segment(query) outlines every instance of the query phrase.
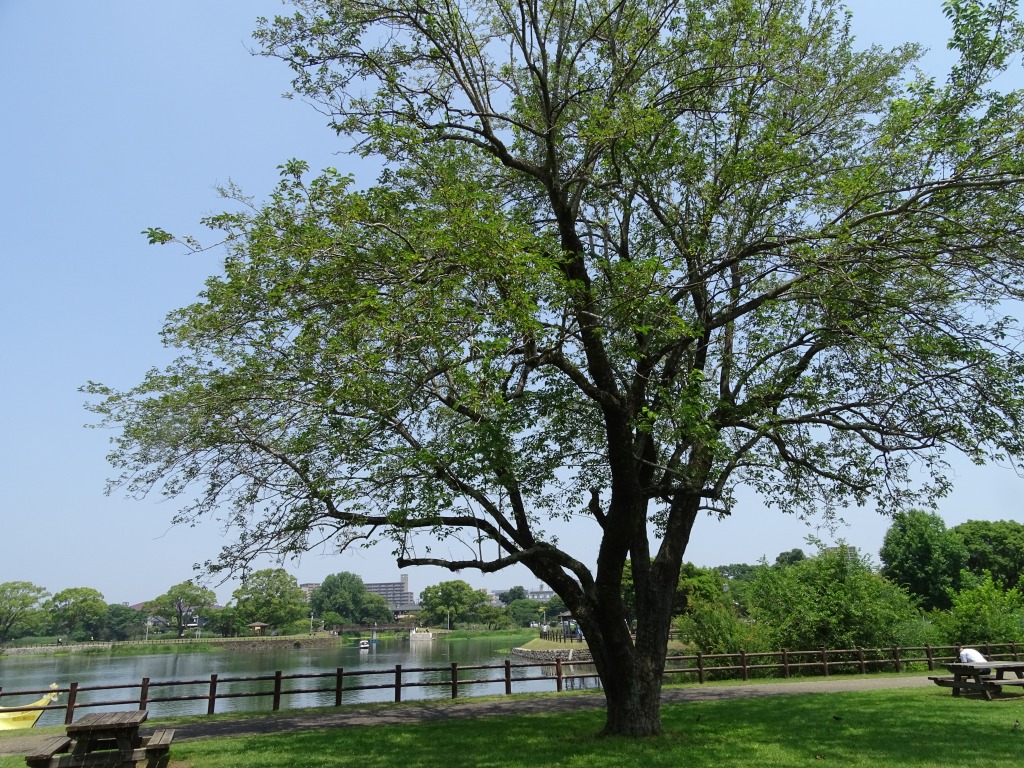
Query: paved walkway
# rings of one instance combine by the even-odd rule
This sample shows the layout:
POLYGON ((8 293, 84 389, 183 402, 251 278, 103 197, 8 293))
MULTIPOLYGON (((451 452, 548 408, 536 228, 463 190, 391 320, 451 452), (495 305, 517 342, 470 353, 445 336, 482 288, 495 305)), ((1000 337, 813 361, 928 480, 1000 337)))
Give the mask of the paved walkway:
MULTIPOLYGON (((452 701, 426 700, 385 707, 366 708, 357 704, 294 715, 283 715, 230 720, 215 719, 175 726, 174 743, 197 739, 253 735, 281 732, 388 724, 413 723, 461 718, 573 711, 583 708, 600 708, 604 706, 604 695, 599 693, 538 696, 527 695, 477 700, 469 698, 452 701)), ((924 675, 909 677, 886 677, 882 676, 842 677, 803 682, 779 682, 700 686, 665 690, 662 697, 663 702, 707 701, 814 693, 826 693, 930 686, 934 684, 924 675)), ((0 755, 25 755, 49 735, 28 735, 0 740, 0 755)))

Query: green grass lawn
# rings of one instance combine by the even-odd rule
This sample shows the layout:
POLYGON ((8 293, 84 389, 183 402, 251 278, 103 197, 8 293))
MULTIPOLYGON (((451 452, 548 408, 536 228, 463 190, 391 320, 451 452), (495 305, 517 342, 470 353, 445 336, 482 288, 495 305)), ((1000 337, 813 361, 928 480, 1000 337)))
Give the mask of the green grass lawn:
MULTIPOLYGON (((929 768, 1013 765, 1024 762, 1024 731, 1012 729, 1015 718, 1024 720, 1024 695, 988 701, 977 698, 953 698, 947 689, 920 688, 850 693, 800 695, 665 705, 662 736, 640 740, 595 737, 604 720, 600 710, 567 714, 496 717, 406 725, 386 725, 175 743, 171 751, 171 768, 276 768, 338 766, 365 768, 488 768, 530 768, 550 764, 565 768, 719 768, 759 766, 777 768, 816 765, 929 768)), ((0 757, 0 768, 25 766, 21 757, 0 757)))

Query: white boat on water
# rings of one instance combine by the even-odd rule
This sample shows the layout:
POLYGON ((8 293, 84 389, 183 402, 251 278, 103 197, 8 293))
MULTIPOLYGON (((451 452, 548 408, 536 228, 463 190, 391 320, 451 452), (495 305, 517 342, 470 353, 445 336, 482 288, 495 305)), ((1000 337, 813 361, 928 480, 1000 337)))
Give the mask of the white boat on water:
MULTIPOLYGON (((40 709, 19 711, 13 711, 7 707, 0 707, 0 730, 11 730, 32 727, 39 718, 44 710, 40 709)), ((53 702, 60 695, 55 691, 43 695, 41 699, 22 706, 44 707, 53 702)), ((55 683, 49 686, 55 689, 59 687, 55 683)))

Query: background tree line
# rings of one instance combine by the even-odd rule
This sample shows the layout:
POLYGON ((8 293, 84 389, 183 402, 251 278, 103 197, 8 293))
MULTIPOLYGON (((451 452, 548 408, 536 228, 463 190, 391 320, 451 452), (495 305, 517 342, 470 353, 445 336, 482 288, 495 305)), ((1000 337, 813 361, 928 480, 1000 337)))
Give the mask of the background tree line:
POLYGON ((693 648, 707 653, 827 647, 835 648, 937 645, 964 643, 1024 641, 1024 603, 1021 592, 1021 562, 1024 557, 1024 525, 1013 521, 970 521, 949 529, 935 513, 916 510, 895 514, 880 552, 881 566, 874 566, 869 558, 842 543, 830 548, 811 538, 817 552, 808 557, 799 548, 779 554, 774 563, 734 564, 708 569, 685 569, 676 592, 681 608, 674 625, 693 648))
MULTIPOLYGON (((1024 524, 1013 521, 970 521, 948 529, 937 514, 916 510, 895 515, 880 550, 880 565, 843 543, 830 548, 811 538, 812 555, 797 547, 779 554, 772 563, 740 563, 704 568, 685 563, 674 594, 675 627, 689 647, 706 653, 826 647, 874 647, 992 641, 1024 641, 1024 524)), ((72 641, 135 639, 146 635, 146 622, 160 616, 158 628, 179 637, 200 623, 205 633, 226 636, 245 634, 251 622, 264 622, 283 635, 395 620, 384 597, 368 592, 360 577, 348 571, 329 575, 309 597, 282 568, 254 571, 234 593, 228 606, 218 606, 214 591, 187 580, 144 604, 144 611, 105 602, 99 591, 81 586, 52 593, 27 581, 0 583, 0 642, 34 637, 72 641)), ((499 595, 500 605, 493 605, 490 594, 459 579, 425 587, 414 622, 431 627, 501 629, 553 622, 567 608, 558 596, 546 601, 530 600, 524 587, 516 586, 499 595)), ((632 569, 627 566, 622 597, 631 612, 632 569)))

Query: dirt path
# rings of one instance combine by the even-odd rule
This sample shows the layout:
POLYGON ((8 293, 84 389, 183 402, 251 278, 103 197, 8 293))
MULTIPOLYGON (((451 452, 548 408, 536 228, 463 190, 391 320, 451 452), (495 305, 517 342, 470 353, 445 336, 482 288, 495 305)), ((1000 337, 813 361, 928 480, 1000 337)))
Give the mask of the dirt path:
MULTIPOLYGON (((366 708, 354 705, 297 715, 286 714, 235 720, 210 720, 175 726, 174 743, 197 739, 253 735, 281 732, 389 724, 414 723, 461 718, 555 712, 604 707, 604 696, 600 693, 560 696, 514 696, 500 699, 443 701, 433 700, 412 702, 386 707, 366 708)), ((925 675, 910 677, 848 677, 802 682, 721 685, 665 690, 662 697, 664 702, 706 701, 742 698, 931 686, 932 682, 925 675)), ((24 755, 53 733, 0 739, 0 755, 24 755)))

